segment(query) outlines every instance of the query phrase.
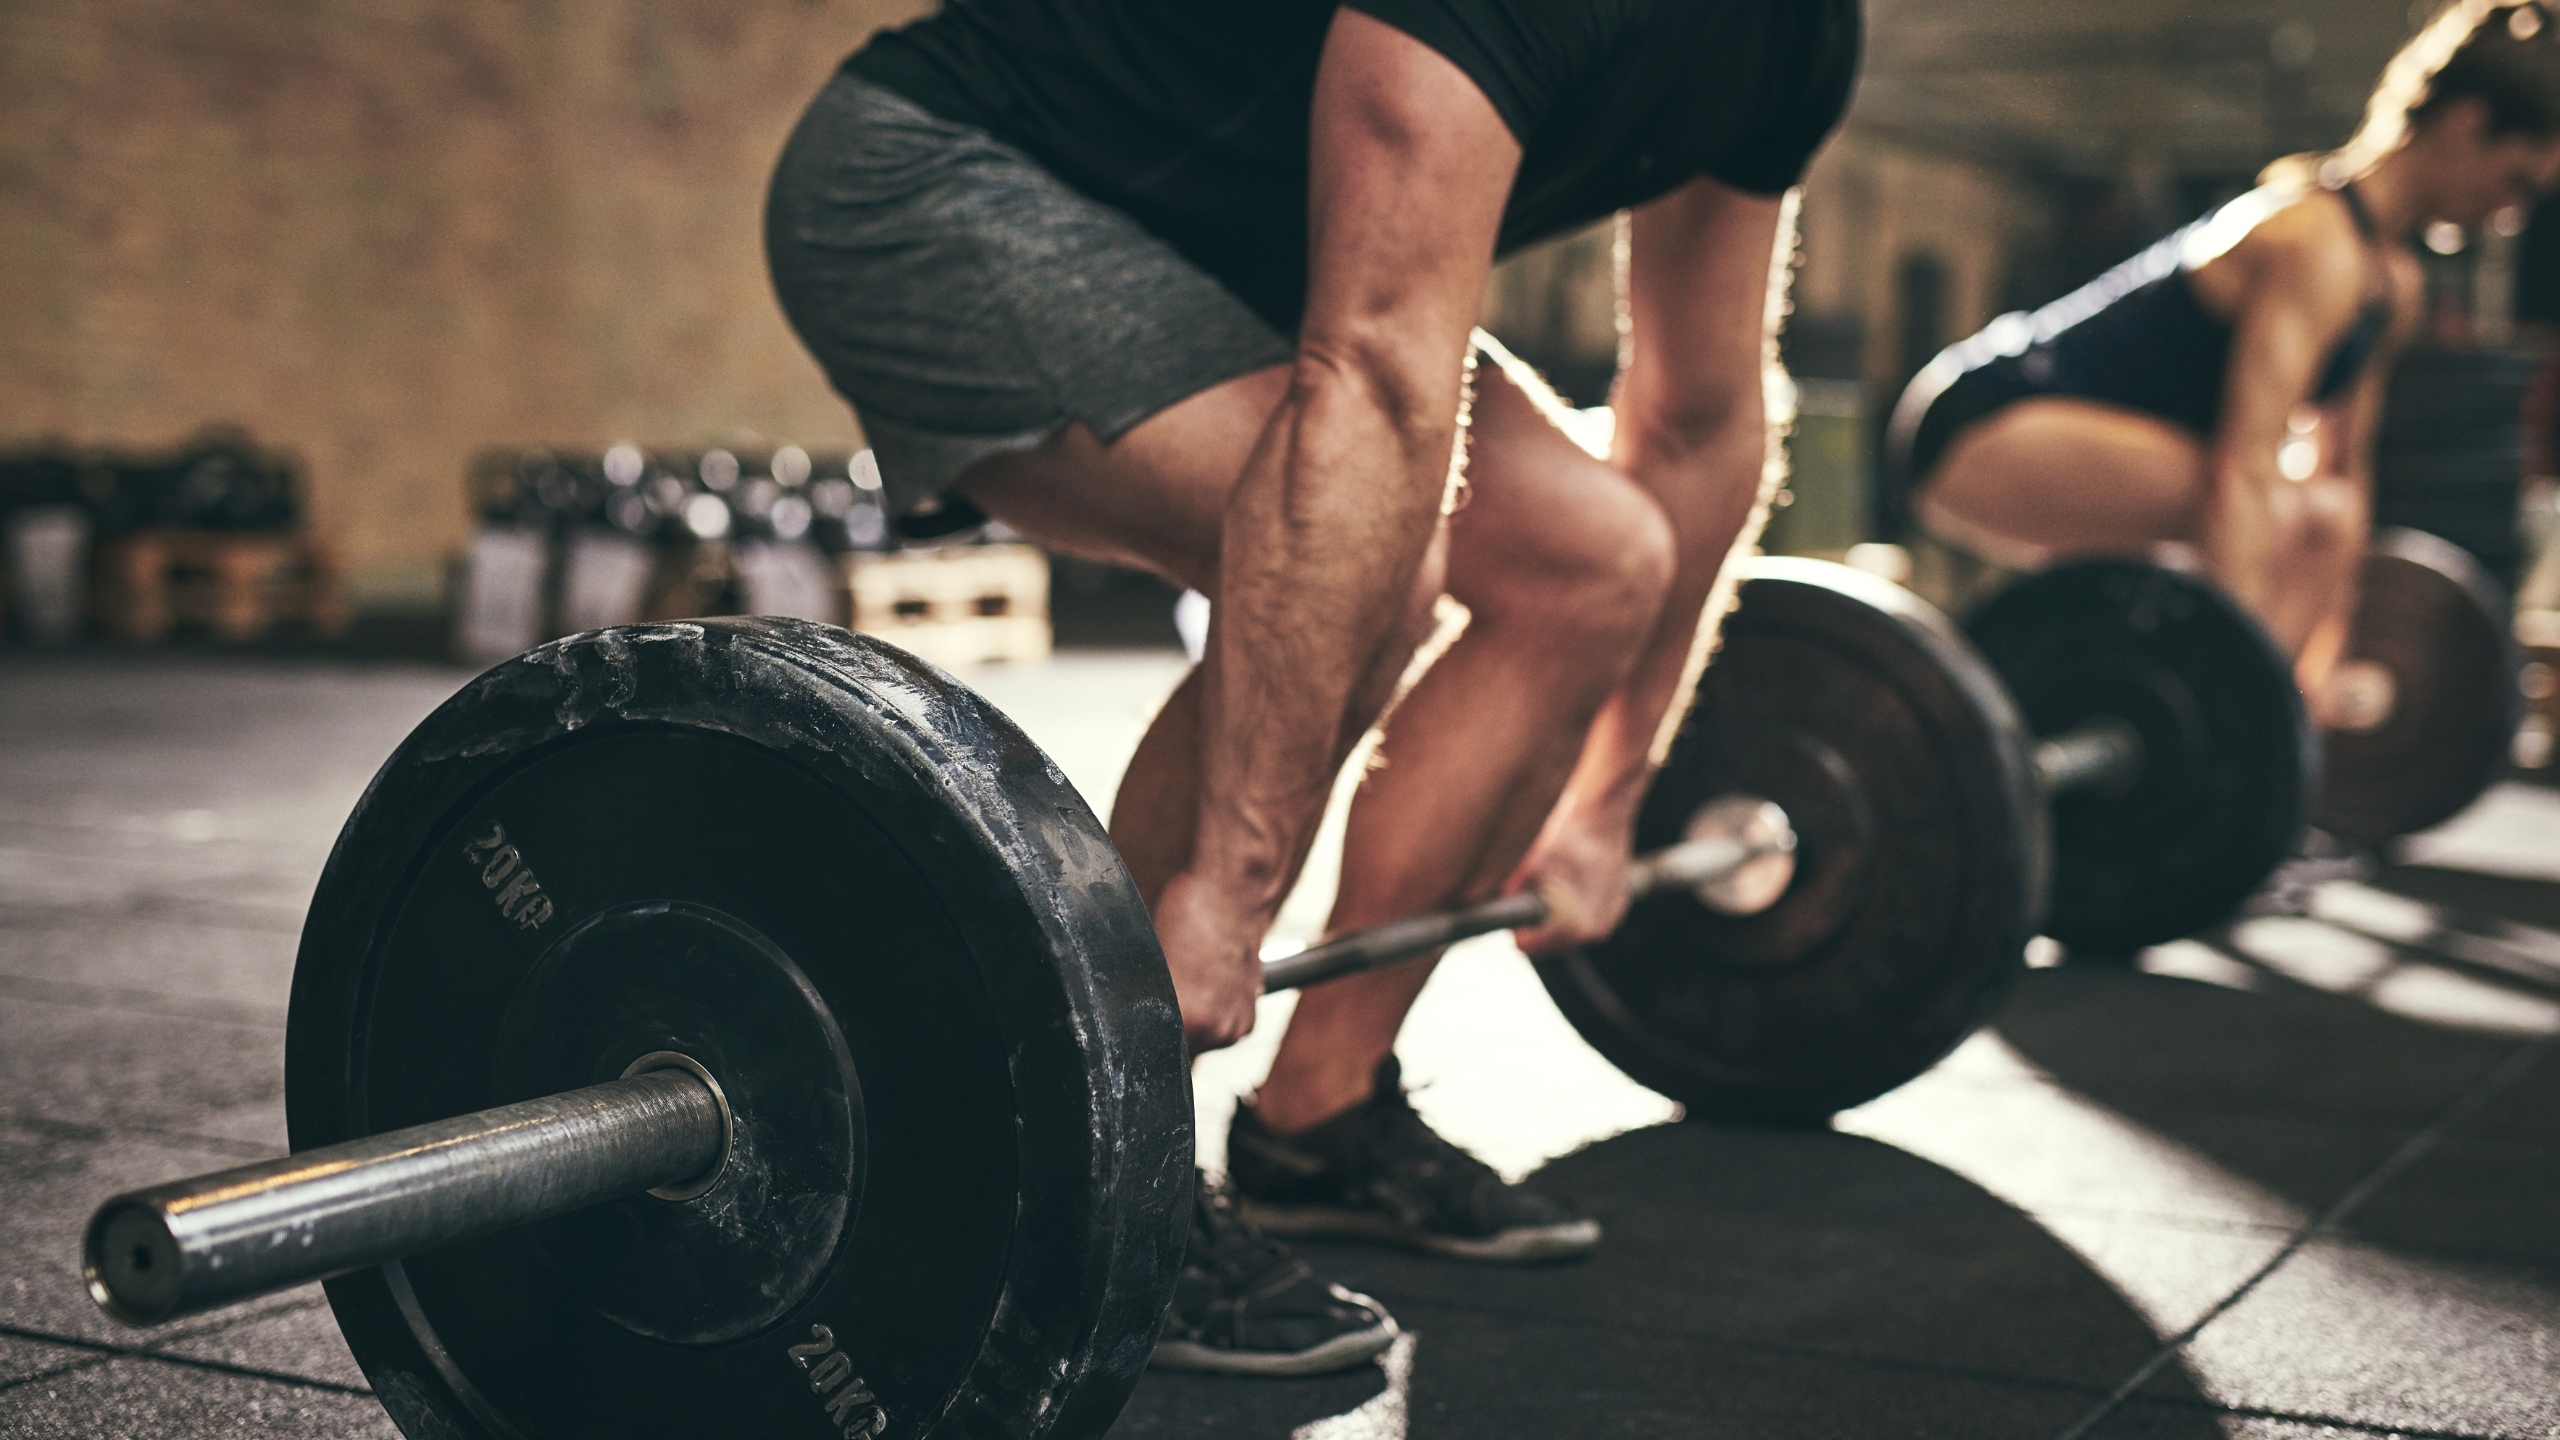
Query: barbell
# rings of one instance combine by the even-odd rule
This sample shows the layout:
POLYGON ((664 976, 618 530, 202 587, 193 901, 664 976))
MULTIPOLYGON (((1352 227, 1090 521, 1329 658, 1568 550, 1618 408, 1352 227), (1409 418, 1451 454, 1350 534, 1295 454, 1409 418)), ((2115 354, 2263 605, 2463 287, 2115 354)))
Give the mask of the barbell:
MULTIPOLYGON (((982 698, 888 646, 806 623, 739 618, 596 632, 545 646, 476 679, 419 725, 380 771, 342 832, 315 893, 296 966, 286 1052, 292 1157, 110 1199, 86 1232, 84 1272, 109 1313, 142 1324, 318 1278, 379 1399, 410 1435, 1087 1435, 1107 1429, 1146 1363, 1179 1262, 1191 1180, 1191 1099, 1177 1007, 1144 907, 1100 824, 1047 757, 982 698)), ((1539 966, 1566 1013, 1605 1054, 1698 1113, 1765 1120, 1823 1116, 1918 1074, 1974 1028, 2018 969, 2044 895, 2046 793, 2122 801, 2193 763, 2131 705, 2030 742, 1993 674, 1942 615, 1887 583, 1818 561, 1760 560, 1639 824, 1638 904, 1608 942, 1539 966)), ((1543 901, 1518 895, 1339 938, 1269 965, 1273 989, 1394 962, 1482 930, 1537 923, 1543 901)), ((2157 603, 2118 646, 2173 671, 2194 648, 2158 647, 2157 603)))

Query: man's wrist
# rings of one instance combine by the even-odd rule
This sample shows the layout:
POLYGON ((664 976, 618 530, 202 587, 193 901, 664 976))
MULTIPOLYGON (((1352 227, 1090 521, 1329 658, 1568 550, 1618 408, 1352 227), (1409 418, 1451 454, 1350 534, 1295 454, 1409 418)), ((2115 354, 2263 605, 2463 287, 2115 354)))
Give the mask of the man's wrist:
POLYGON ((1579 787, 1569 791, 1560 806, 1565 825, 1591 835, 1606 835, 1615 831, 1632 832, 1651 773, 1650 766, 1638 762, 1627 774, 1611 778, 1611 783, 1587 789, 1579 787))
POLYGON ((1196 904, 1205 904, 1238 919, 1258 919, 1267 925, 1284 901, 1287 871, 1277 858, 1246 850, 1200 845, 1183 872, 1196 904))

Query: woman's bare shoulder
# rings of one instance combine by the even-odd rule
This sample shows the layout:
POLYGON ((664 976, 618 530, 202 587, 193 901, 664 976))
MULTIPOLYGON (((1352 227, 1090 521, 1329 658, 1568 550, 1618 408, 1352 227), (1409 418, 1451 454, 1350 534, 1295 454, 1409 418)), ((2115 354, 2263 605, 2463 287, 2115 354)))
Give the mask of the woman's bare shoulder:
POLYGON ((2201 272, 2209 266, 2226 274, 2215 277, 2234 290, 2286 292, 2322 309, 2353 310, 2366 291, 2367 242, 2338 194, 2311 183, 2280 182, 2262 186, 2232 201, 2202 227, 2185 258, 2189 269, 2201 272))

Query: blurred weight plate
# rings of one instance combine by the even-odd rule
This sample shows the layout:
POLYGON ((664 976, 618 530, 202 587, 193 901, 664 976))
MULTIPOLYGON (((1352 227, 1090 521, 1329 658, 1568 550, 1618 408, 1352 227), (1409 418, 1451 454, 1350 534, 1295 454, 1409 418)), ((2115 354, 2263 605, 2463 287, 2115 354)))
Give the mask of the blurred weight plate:
POLYGON ((2046 932, 2064 944, 2097 953, 2123 953, 2184 936, 2230 915, 2289 854, 2303 822, 2316 756, 2289 664, 2259 624, 2207 580, 2140 563, 2097 559, 2070 564, 2018 581, 1974 613, 1965 628, 2005 683, 2033 733, 2048 737, 2100 716, 2124 720, 2142 737, 2140 775, 2124 788, 2094 787, 2055 796, 2051 806, 2055 883, 2046 932))
POLYGON ((296 972, 288 1037, 287 1104, 297 1150, 614 1077, 650 1051, 691 1053, 719 1073, 734 1112, 731 1166, 694 1198, 640 1197, 328 1281, 330 1303, 384 1406, 416 1436, 990 1435, 1100 1431, 1146 1365, 1181 1250, 1192 1161, 1191 1098, 1174 998, 1146 913, 1099 824, 1046 757, 978 697, 891 648, 797 621, 733 620, 602 631, 549 645, 486 673, 427 719, 387 762, 343 832, 313 901, 296 972))
POLYGON ((2467 807, 2501 774, 2522 710, 2507 598, 2474 558, 2441 538, 2410 529, 2378 530, 2360 572, 2358 610, 2338 684, 2361 687, 2365 714, 2350 716, 2350 727, 2323 731, 2323 781, 2313 823, 2353 843, 2374 844, 2441 823, 2467 807))
POLYGON ((1639 853, 1678 842, 1700 804, 1737 791, 1776 801, 1798 832, 1794 882, 1774 908, 1745 918, 1714 913, 1685 892, 1642 900, 1608 942, 1537 967, 1560 1008, 1590 1043, 1632 1077, 1683 1104, 1693 1117, 1760 1123, 1817 1122, 1918 1076, 1979 1026, 2020 968, 2044 886, 2042 817, 2007 700, 1950 624, 1924 601, 1874 576, 1816 560, 1755 560, 1677 744, 1642 805, 1635 840, 1639 853))

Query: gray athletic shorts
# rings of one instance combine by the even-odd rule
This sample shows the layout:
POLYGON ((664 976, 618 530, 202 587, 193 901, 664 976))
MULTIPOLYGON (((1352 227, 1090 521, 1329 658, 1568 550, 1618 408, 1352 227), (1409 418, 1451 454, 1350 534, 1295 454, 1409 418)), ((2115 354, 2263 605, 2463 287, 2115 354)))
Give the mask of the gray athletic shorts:
POLYGON ((1237 376, 1290 359, 1293 347, 1214 279, 1120 212, 1080 194, 1027 157, 975 128, 941 119, 893 92, 839 73, 814 101, 784 150, 769 198, 766 247, 785 314, 859 417, 878 458, 892 515, 929 507, 964 469, 987 456, 1034 447, 1072 420, 1108 441, 1178 401, 1237 376))

